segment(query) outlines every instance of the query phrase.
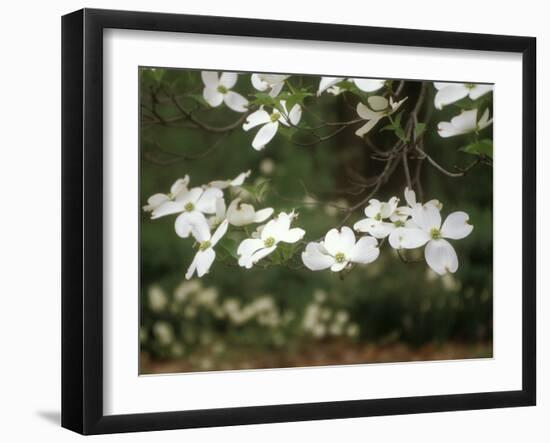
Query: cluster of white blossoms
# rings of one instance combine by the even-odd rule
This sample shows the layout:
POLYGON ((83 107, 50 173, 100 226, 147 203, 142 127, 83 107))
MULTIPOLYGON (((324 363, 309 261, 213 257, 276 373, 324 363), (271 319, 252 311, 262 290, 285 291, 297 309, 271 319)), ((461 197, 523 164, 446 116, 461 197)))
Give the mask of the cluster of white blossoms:
MULTIPOLYGON (((447 239, 458 240, 469 235, 473 228, 468 222, 469 216, 463 212, 452 212, 442 224, 441 212, 442 206, 436 199, 423 204, 417 201, 414 191, 406 188, 404 193, 406 205, 399 206, 399 198, 393 196, 387 203, 372 199, 364 210, 365 218, 354 224, 352 229, 346 226, 328 231, 323 240, 308 243, 300 254, 306 268, 315 271, 329 269, 335 273, 374 262, 380 254, 379 243, 387 239, 392 248, 399 250, 425 247, 424 254, 428 266, 438 274, 454 273, 458 268, 457 254, 447 239)), ((227 206, 224 193, 228 189, 240 187, 251 174, 247 170, 233 179, 213 181, 205 185, 189 188, 189 175, 177 180, 166 194, 160 193, 151 196, 143 208, 154 219, 176 214, 175 231, 180 238, 194 237, 197 252, 185 275, 188 280, 195 274, 200 277, 208 273, 216 257, 216 245, 227 233, 230 227, 241 228, 248 225, 264 223, 238 245, 236 255, 240 266, 249 269, 276 251, 281 245, 298 243, 306 234, 302 228, 291 226, 298 215, 294 212, 281 212, 272 218, 275 209, 269 207, 257 210, 237 196, 227 206)), ((273 139, 281 125, 289 127, 298 125, 302 116, 302 107, 296 103, 289 110, 285 100, 278 97, 290 76, 270 74, 252 74, 250 79, 254 88, 269 95, 268 105, 262 105, 253 112, 247 99, 233 90, 238 80, 238 73, 205 71, 200 74, 204 84, 203 98, 212 108, 223 104, 237 112, 249 112, 242 126, 245 131, 259 127, 252 142, 253 149, 262 150, 273 139)), ((359 117, 366 122, 355 133, 362 137, 375 127, 380 120, 388 118, 399 109, 408 97, 396 102, 392 96, 369 95, 364 103, 359 102, 356 109, 359 117)), ((439 109, 466 97, 475 100, 492 91, 491 85, 447 83, 435 82, 435 106, 439 109)), ((441 137, 448 137, 480 131, 491 124, 488 108, 478 120, 478 109, 465 110, 449 122, 440 122, 437 128, 441 137)), ((328 91, 336 95, 340 92, 338 84, 345 81, 370 94, 383 88, 387 81, 382 79, 370 79, 322 77, 316 95, 328 91)))
MULTIPOLYGON (((253 139, 252 146, 255 150, 263 150, 266 146, 276 135, 281 124, 288 127, 297 126, 301 120, 302 108, 299 104, 294 104, 291 109, 287 109, 286 100, 280 99, 277 106, 268 107, 263 105, 257 110, 248 115, 242 127, 245 132, 255 128, 260 127, 253 139)), ((236 85, 238 73, 226 72, 202 71, 201 76, 204 84, 203 95, 204 100, 212 107, 217 107, 224 103, 231 109, 237 112, 246 112, 250 109, 248 100, 231 89, 236 85)), ((357 104, 357 114, 367 122, 355 132, 361 138, 368 132, 381 120, 397 111, 406 99, 395 102, 392 97, 388 99, 383 96, 369 96, 366 104, 361 103, 357 104)), ((376 92, 384 87, 388 80, 382 79, 327 77, 321 77, 318 89, 317 97, 326 91, 336 95, 344 91, 337 85, 345 80, 352 83, 361 91, 369 93, 376 92)), ((268 93, 274 100, 281 92, 289 75, 265 74, 252 73, 250 82, 257 91, 268 93)))
POLYGON ((252 205, 244 203, 237 196, 226 209, 224 190, 241 186, 250 175, 250 171, 239 174, 235 179, 213 181, 206 185, 189 188, 190 179, 188 175, 175 181, 168 194, 157 193, 149 198, 143 210, 150 213, 152 219, 178 214, 175 220, 175 233, 182 238, 194 237, 197 247, 197 252, 186 274, 188 280, 196 273, 199 278, 208 273, 216 257, 215 248, 217 244, 227 232, 230 225, 237 227, 264 222, 273 214, 273 208, 266 208, 256 211, 252 205))
MULTIPOLYGON (((356 222, 352 229, 346 226, 329 230, 322 241, 309 242, 301 254, 302 261, 307 268, 313 271, 329 269, 334 272, 350 269, 355 265, 366 265, 376 260, 380 254, 379 243, 387 238, 391 247, 397 250, 424 248, 424 255, 427 265, 439 275, 456 272, 458 268, 457 254, 448 240, 457 240, 467 237, 474 228, 468 223, 469 217, 464 211, 453 212, 442 222, 442 204, 437 200, 431 200, 424 204, 417 202, 415 192, 405 187, 404 194, 406 205, 399 206, 400 198, 392 197, 386 203, 372 198, 364 210, 365 218, 356 222), (354 231, 360 234, 358 239, 354 231)), ((249 170, 230 180, 214 181, 202 186, 189 188, 189 176, 176 180, 167 194, 155 194, 149 198, 143 210, 151 213, 151 219, 177 214, 175 221, 175 233, 182 238, 193 237, 197 248, 195 256, 186 273, 186 279, 190 279, 195 273, 199 278, 208 273, 216 257, 215 247, 231 226, 238 228, 252 224, 260 224, 249 237, 242 240, 236 250, 239 266, 249 269, 274 252, 282 244, 293 244, 302 240, 306 233, 304 229, 291 226, 298 215, 293 211, 289 213, 282 212, 268 221, 275 211, 270 207, 256 210, 253 205, 243 202, 236 196, 226 208, 224 190, 241 186, 250 174, 249 170)))
MULTIPOLYGON (((436 108, 441 109, 445 106, 456 102, 467 97, 472 100, 476 100, 486 94, 492 91, 494 86, 490 85, 467 83, 454 83, 434 82, 434 86, 437 91, 434 102, 436 108)), ((438 132, 441 137, 446 138, 480 131, 490 125, 493 121, 489 117, 489 109, 486 109, 478 120, 478 108, 468 110, 462 110, 460 114, 454 117, 448 122, 440 122, 438 125, 438 132)))
POLYGON ((309 242, 302 254, 302 260, 306 267, 314 271, 329 269, 334 272, 339 272, 355 264, 367 264, 373 262, 379 255, 378 240, 387 238, 391 247, 398 250, 419 248, 425 246, 424 257, 429 267, 438 274, 455 273, 458 268, 458 259, 454 248, 446 239, 458 240, 466 237, 472 232, 473 226, 468 223, 469 217, 465 212, 452 212, 442 224, 441 212, 442 206, 438 200, 432 200, 424 204, 417 202, 414 191, 406 188, 404 193, 407 206, 399 206, 399 198, 393 197, 386 203, 372 198, 364 211, 366 218, 355 223, 353 227, 356 232, 368 234, 357 241, 353 230, 345 226, 341 230, 331 229, 322 242, 309 242))

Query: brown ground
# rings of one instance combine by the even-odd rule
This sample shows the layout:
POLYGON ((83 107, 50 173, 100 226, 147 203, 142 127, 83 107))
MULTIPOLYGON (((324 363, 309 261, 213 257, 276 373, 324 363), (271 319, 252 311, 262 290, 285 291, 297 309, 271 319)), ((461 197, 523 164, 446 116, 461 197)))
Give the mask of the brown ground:
POLYGON ((207 357, 190 359, 154 360, 142 353, 141 364, 141 374, 148 374, 172 373, 221 370, 276 368, 294 367, 396 362, 442 360, 477 358, 492 358, 492 343, 466 344, 459 343, 429 344, 415 349, 400 343, 384 345, 354 345, 338 343, 318 343, 293 352, 275 350, 261 353, 243 350, 236 352, 220 361, 211 360, 207 357))

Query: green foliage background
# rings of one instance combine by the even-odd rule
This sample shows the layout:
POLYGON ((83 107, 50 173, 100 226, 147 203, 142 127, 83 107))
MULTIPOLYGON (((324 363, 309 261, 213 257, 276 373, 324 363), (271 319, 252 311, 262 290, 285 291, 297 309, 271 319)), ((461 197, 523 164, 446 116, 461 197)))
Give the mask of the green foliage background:
MULTIPOLYGON (((355 269, 343 279, 329 271, 320 272, 277 266, 248 270, 216 261, 196 292, 214 289, 218 296, 210 308, 185 315, 191 299, 178 301, 173 292, 181 283, 195 253, 192 239, 180 239, 174 232, 174 216, 153 220, 144 212, 141 216, 141 337, 144 372, 165 371, 154 362, 177 361, 176 370, 220 369, 296 365, 294 358, 306 349, 335 347, 352 352, 366 346, 372 350, 398 344, 412 352, 428 345, 437 347, 458 343, 467 347, 466 357, 490 356, 492 352, 492 206, 493 184, 492 167, 481 163, 461 178, 450 178, 425 163, 421 176, 425 201, 437 197, 443 204, 442 217, 456 210, 467 212, 475 229, 467 239, 453 242, 460 261, 458 273, 442 279, 430 273, 421 253, 409 255, 420 262, 404 263, 386 243, 382 248, 380 258, 369 266, 355 269), (217 305, 222 312, 227 300, 235 300, 243 306, 265 295, 269 297, 280 314, 287 312, 287 319, 267 327, 256 320, 234 325, 225 314, 213 315, 217 305), (305 311, 319 299, 326 318, 338 312, 346 312, 349 333, 312 335, 303 328, 305 311), (151 287, 161 292, 166 301, 160 309, 151 301, 151 287), (170 330, 169 336, 158 331, 159 322, 170 330)), ((339 223, 344 215, 323 203, 351 205, 365 197, 351 192, 350 171, 369 177, 379 173, 384 164, 370 157, 366 144, 353 133, 361 123, 348 128, 329 140, 307 147, 297 145, 292 141, 308 141, 308 135, 287 129, 279 132, 263 151, 257 152, 250 145, 256 131, 244 132, 240 126, 228 133, 220 134, 194 128, 168 97, 176 96, 182 106, 203 122, 218 127, 229 125, 242 116, 224 106, 209 110, 202 98, 202 83, 199 71, 143 68, 140 72, 140 99, 143 106, 141 133, 141 206, 154 193, 167 191, 176 179, 189 173, 193 187, 215 180, 232 178, 250 168, 253 173, 246 183, 251 191, 260 183, 267 183, 262 203, 252 200, 257 209, 266 206, 274 207, 276 212, 295 210, 300 213, 295 225, 306 229, 306 240, 317 239, 339 223), (150 123, 151 109, 164 121, 174 121, 171 125, 150 123)), ((450 120, 461 108, 471 106, 468 99, 440 110, 433 109, 434 88, 429 84, 425 113, 425 149, 435 160, 449 168, 468 166, 478 153, 460 150, 475 141, 465 136, 443 139, 436 132, 437 122, 450 120)), ((306 108, 328 121, 345 121, 357 118, 354 107, 361 93, 305 95, 316 92, 320 77, 294 76, 290 79, 293 90, 304 92, 306 108)), ((376 198, 384 200, 396 195, 402 199, 406 181, 402 168, 398 167, 386 185, 382 186, 376 198)), ((393 131, 378 132, 385 124, 380 122, 370 136, 378 146, 387 147, 396 141, 393 131)), ((405 113, 411 110, 421 82, 407 81, 401 95, 410 97, 403 107, 405 113)), ((254 93, 249 74, 239 75, 236 90, 248 98, 254 93)), ((320 123, 305 109, 301 124, 313 127, 320 123)), ((491 106, 491 94, 480 99, 476 106, 491 106)), ((349 227, 364 215, 358 211, 346 222, 349 227)), ((480 139, 493 138, 489 127, 481 134, 480 139)), ((386 360, 400 359, 390 355, 386 360)))

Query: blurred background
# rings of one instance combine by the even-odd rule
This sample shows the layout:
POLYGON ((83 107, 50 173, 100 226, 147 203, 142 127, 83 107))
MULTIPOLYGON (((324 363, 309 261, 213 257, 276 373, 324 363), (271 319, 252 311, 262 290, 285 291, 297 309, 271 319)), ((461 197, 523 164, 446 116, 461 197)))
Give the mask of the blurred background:
MULTIPOLYGON (((492 167, 481 162, 462 177, 448 177, 426 163, 419 173, 425 201, 436 198, 443 202, 443 216, 457 210, 468 212, 474 230, 468 238, 453 243, 460 262, 458 272, 441 277, 430 270, 423 259, 423 250, 409 251, 407 264, 385 243, 378 260, 365 267, 357 268, 343 278, 336 273, 278 266, 248 270, 238 267, 222 250, 207 276, 186 281, 184 275, 195 254, 192 239, 181 239, 174 233, 174 215, 150 221, 150 214, 141 212, 140 370, 142 374, 178 372, 492 357, 492 167)), ((375 158, 365 142, 354 134, 361 122, 315 144, 309 135, 281 129, 263 151, 255 151, 250 144, 257 130, 242 131, 241 115, 224 106, 209 110, 202 98, 202 83, 199 71, 142 68, 140 72, 141 128, 141 172, 140 207, 155 193, 168 191, 175 180, 189 173, 192 186, 234 177, 249 169, 253 171, 244 188, 232 191, 237 195, 248 197, 257 209, 268 206, 285 212, 295 209, 300 215, 295 225, 306 229, 306 240, 318 239, 345 217, 337 207, 348 207, 365 198, 360 182, 381 172, 384 164, 375 158), (235 127, 224 131, 199 129, 193 119, 215 128, 235 127)), ((451 169, 468 167, 476 157, 459 149, 468 143, 464 136, 442 139, 436 131, 438 121, 449 121, 461 108, 452 104, 440 111, 433 108, 434 89, 430 82, 419 121, 426 122, 424 147, 431 157, 451 169)), ((348 121, 358 118, 354 106, 364 97, 357 91, 337 95, 305 96, 302 124, 314 127, 321 121, 348 121)), ((399 165, 375 197, 383 201, 397 195, 404 203, 405 174, 399 165)), ((392 131, 377 131, 387 123, 380 123, 369 135, 371 143, 384 149, 396 142, 392 131)), ((405 117, 419 95, 421 82, 406 81, 399 97, 409 96, 403 107, 405 117)), ((297 90, 316 93, 320 77, 292 76, 289 81, 297 90)), ((241 74, 235 90, 249 98, 256 92, 250 82, 250 74, 241 74)), ((365 215, 359 210, 345 223, 350 226, 365 215)), ((327 136, 335 129, 325 128, 327 136)))

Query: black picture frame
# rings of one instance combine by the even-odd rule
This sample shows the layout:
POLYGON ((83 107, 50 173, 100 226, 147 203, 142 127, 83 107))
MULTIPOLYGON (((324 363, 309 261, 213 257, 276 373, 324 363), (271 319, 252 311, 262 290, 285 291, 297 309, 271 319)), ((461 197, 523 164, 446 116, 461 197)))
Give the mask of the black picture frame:
POLYGON ((62 426, 83 434, 94 434, 293 421, 524 406, 535 405, 536 395, 536 38, 525 37, 309 23, 141 12, 83 9, 62 17, 62 426), (103 31, 108 28, 292 39, 507 52, 521 54, 523 67, 522 168, 523 197, 522 340, 522 390, 511 391, 311 403, 120 415, 103 415, 103 270, 103 87, 103 31))

